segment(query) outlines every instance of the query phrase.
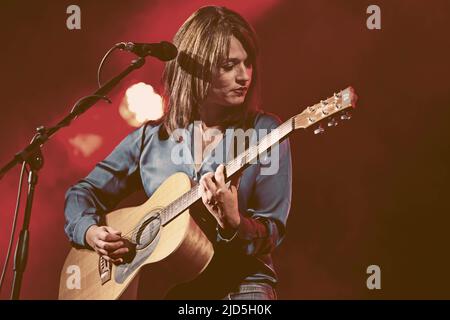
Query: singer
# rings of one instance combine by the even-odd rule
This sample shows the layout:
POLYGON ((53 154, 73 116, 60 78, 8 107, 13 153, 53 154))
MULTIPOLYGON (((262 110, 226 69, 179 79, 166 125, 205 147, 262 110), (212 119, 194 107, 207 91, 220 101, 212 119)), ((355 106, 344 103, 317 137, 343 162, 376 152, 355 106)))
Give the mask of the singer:
MULTIPOLYGON (((197 222, 207 235, 214 247, 214 256, 208 266, 195 280, 178 285, 168 292, 166 299, 276 299, 277 276, 271 255, 284 237, 291 200, 291 153, 288 139, 279 144, 276 174, 262 174, 265 165, 259 160, 245 169, 238 180, 227 186, 223 162, 212 161, 210 156, 228 152, 223 145, 237 129, 257 131, 263 129, 270 131, 281 123, 276 116, 265 113, 259 109, 258 62, 258 50, 255 32, 246 20, 237 13, 224 7, 208 6, 199 9, 188 18, 175 35, 173 42, 178 49, 178 58, 167 62, 163 76, 165 113, 161 119, 146 124, 128 135, 107 158, 97 164, 89 175, 71 187, 66 193, 65 212, 66 222, 65 231, 71 243, 94 250, 102 257, 116 266, 126 263, 135 248, 133 242, 123 236, 122 232, 104 224, 104 216, 129 194, 143 188, 149 198, 165 179, 177 172, 182 172, 189 176, 193 183, 201 185, 202 201, 197 209, 204 210, 197 222), (173 161, 173 149, 182 146, 191 152, 192 163, 173 161), (180 129, 188 135, 179 135, 180 129)), ((140 298, 146 298, 145 292, 153 289, 151 282, 140 291, 140 298)), ((187 267, 179 264, 178 269, 187 267)))

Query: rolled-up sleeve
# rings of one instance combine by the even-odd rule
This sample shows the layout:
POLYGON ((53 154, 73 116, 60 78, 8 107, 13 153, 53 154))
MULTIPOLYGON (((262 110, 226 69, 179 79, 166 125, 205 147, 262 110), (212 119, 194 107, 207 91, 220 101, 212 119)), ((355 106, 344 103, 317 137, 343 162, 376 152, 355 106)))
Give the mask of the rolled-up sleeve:
POLYGON ((139 170, 139 161, 143 132, 145 125, 129 134, 112 152, 107 158, 97 164, 87 177, 75 184, 66 192, 65 203, 65 231, 70 241, 78 245, 85 246, 85 234, 88 228, 95 224, 99 224, 101 215, 113 209, 124 197, 137 190, 141 182, 139 170))
MULTIPOLYGON (((255 182, 246 213, 241 212, 241 222, 235 234, 228 237, 223 236, 223 231, 218 228, 217 239, 219 243, 228 243, 225 245, 236 247, 247 255, 261 255, 269 253, 281 242, 284 237, 287 219, 289 214, 292 194, 292 170, 290 144, 288 138, 279 144, 279 166, 278 171, 274 174, 267 175, 261 174, 262 165, 258 164, 258 174, 256 175, 255 182)), ((272 124, 271 129, 275 128, 279 122, 272 124)))

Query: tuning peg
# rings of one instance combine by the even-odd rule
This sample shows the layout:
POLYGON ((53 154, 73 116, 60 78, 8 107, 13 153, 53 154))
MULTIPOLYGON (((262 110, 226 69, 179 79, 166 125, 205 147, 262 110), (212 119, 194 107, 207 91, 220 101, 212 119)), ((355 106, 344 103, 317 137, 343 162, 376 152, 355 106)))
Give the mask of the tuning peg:
POLYGON ((325 131, 325 129, 321 126, 323 125, 319 125, 319 127, 314 130, 314 134, 319 134, 325 131))
POLYGON ((342 119, 340 120, 347 120, 351 119, 351 114, 348 112, 346 112, 342 114, 340 118, 342 119))
POLYGON ((334 118, 332 118, 328 123, 328 127, 336 126, 338 125, 338 121, 334 118))

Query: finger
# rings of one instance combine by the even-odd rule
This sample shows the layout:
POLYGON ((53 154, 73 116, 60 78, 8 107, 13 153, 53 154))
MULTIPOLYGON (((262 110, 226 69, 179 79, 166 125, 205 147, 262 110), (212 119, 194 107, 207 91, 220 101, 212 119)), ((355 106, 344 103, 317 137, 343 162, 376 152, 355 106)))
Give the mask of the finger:
POLYGON ((217 168, 214 175, 216 182, 216 186, 219 188, 221 188, 225 186, 225 182, 224 169, 225 168, 223 164, 222 164, 217 167, 217 168))
POLYGON ((206 195, 208 203, 208 204, 212 204, 215 200, 213 195, 211 191, 207 190, 206 195))
POLYGON ((214 173, 212 172, 208 172, 206 173, 201 177, 200 181, 201 181, 208 177, 212 178, 213 175, 214 177, 214 173))
POLYGON ((207 196, 205 191, 203 194, 202 192, 202 201, 205 205, 209 205, 208 202, 207 196))
POLYGON ((108 242, 112 242, 117 241, 121 239, 120 235, 110 233, 104 229, 102 227, 102 230, 98 233, 97 238, 97 239, 108 242))
POLYGON ((104 249, 109 252, 112 252, 120 248, 126 247, 123 241, 118 241, 116 242, 106 242, 103 248, 104 249))
POLYGON ((96 249, 104 249, 104 247, 106 243, 105 241, 101 240, 97 239, 99 240, 95 240, 94 243, 96 249))
POLYGON ((119 249, 119 248, 124 246, 124 242, 123 241, 111 242, 106 242, 101 240, 97 240, 95 243, 95 246, 100 249, 103 249, 109 252, 119 249))
POLYGON ((121 231, 115 229, 109 226, 104 226, 105 229, 108 233, 113 234, 120 236, 121 236, 121 231))
POLYGON ((121 258, 121 257, 129 252, 129 249, 125 247, 126 248, 120 248, 116 250, 113 252, 109 253, 109 257, 113 258, 114 259, 121 258))
POLYGON ((202 195, 206 193, 206 188, 204 183, 202 179, 199 184, 200 191, 200 195, 202 195))
POLYGON ((108 252, 105 250, 97 247, 95 248, 98 253, 103 256, 104 255, 108 255, 108 252))
POLYGON ((216 191, 217 187, 215 183, 212 180, 213 175, 211 174, 212 175, 205 176, 204 182, 206 189, 214 194, 216 191))
POLYGON ((118 258, 120 259, 112 259, 112 262, 115 264, 120 264, 124 262, 123 258, 118 258))
POLYGON ((118 264, 123 263, 124 259, 123 261, 123 258, 114 259, 108 256, 104 255, 105 256, 102 256, 105 260, 111 262, 115 264, 118 264))
POLYGON ((121 238, 120 234, 107 233, 105 236, 105 238, 103 240, 107 242, 115 242, 121 240, 121 238))
POLYGON ((210 204, 210 201, 211 203, 213 197, 213 193, 211 191, 208 187, 205 179, 201 183, 203 187, 203 193, 205 194, 207 203, 210 204))

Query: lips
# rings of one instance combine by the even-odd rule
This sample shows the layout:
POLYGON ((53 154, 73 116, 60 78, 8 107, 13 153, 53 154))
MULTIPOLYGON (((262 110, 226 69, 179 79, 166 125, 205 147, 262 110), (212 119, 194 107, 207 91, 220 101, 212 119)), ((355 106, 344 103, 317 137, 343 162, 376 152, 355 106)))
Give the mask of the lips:
POLYGON ((246 93, 248 89, 247 87, 242 87, 234 89, 231 91, 238 93, 236 94, 240 94, 241 95, 246 93))

